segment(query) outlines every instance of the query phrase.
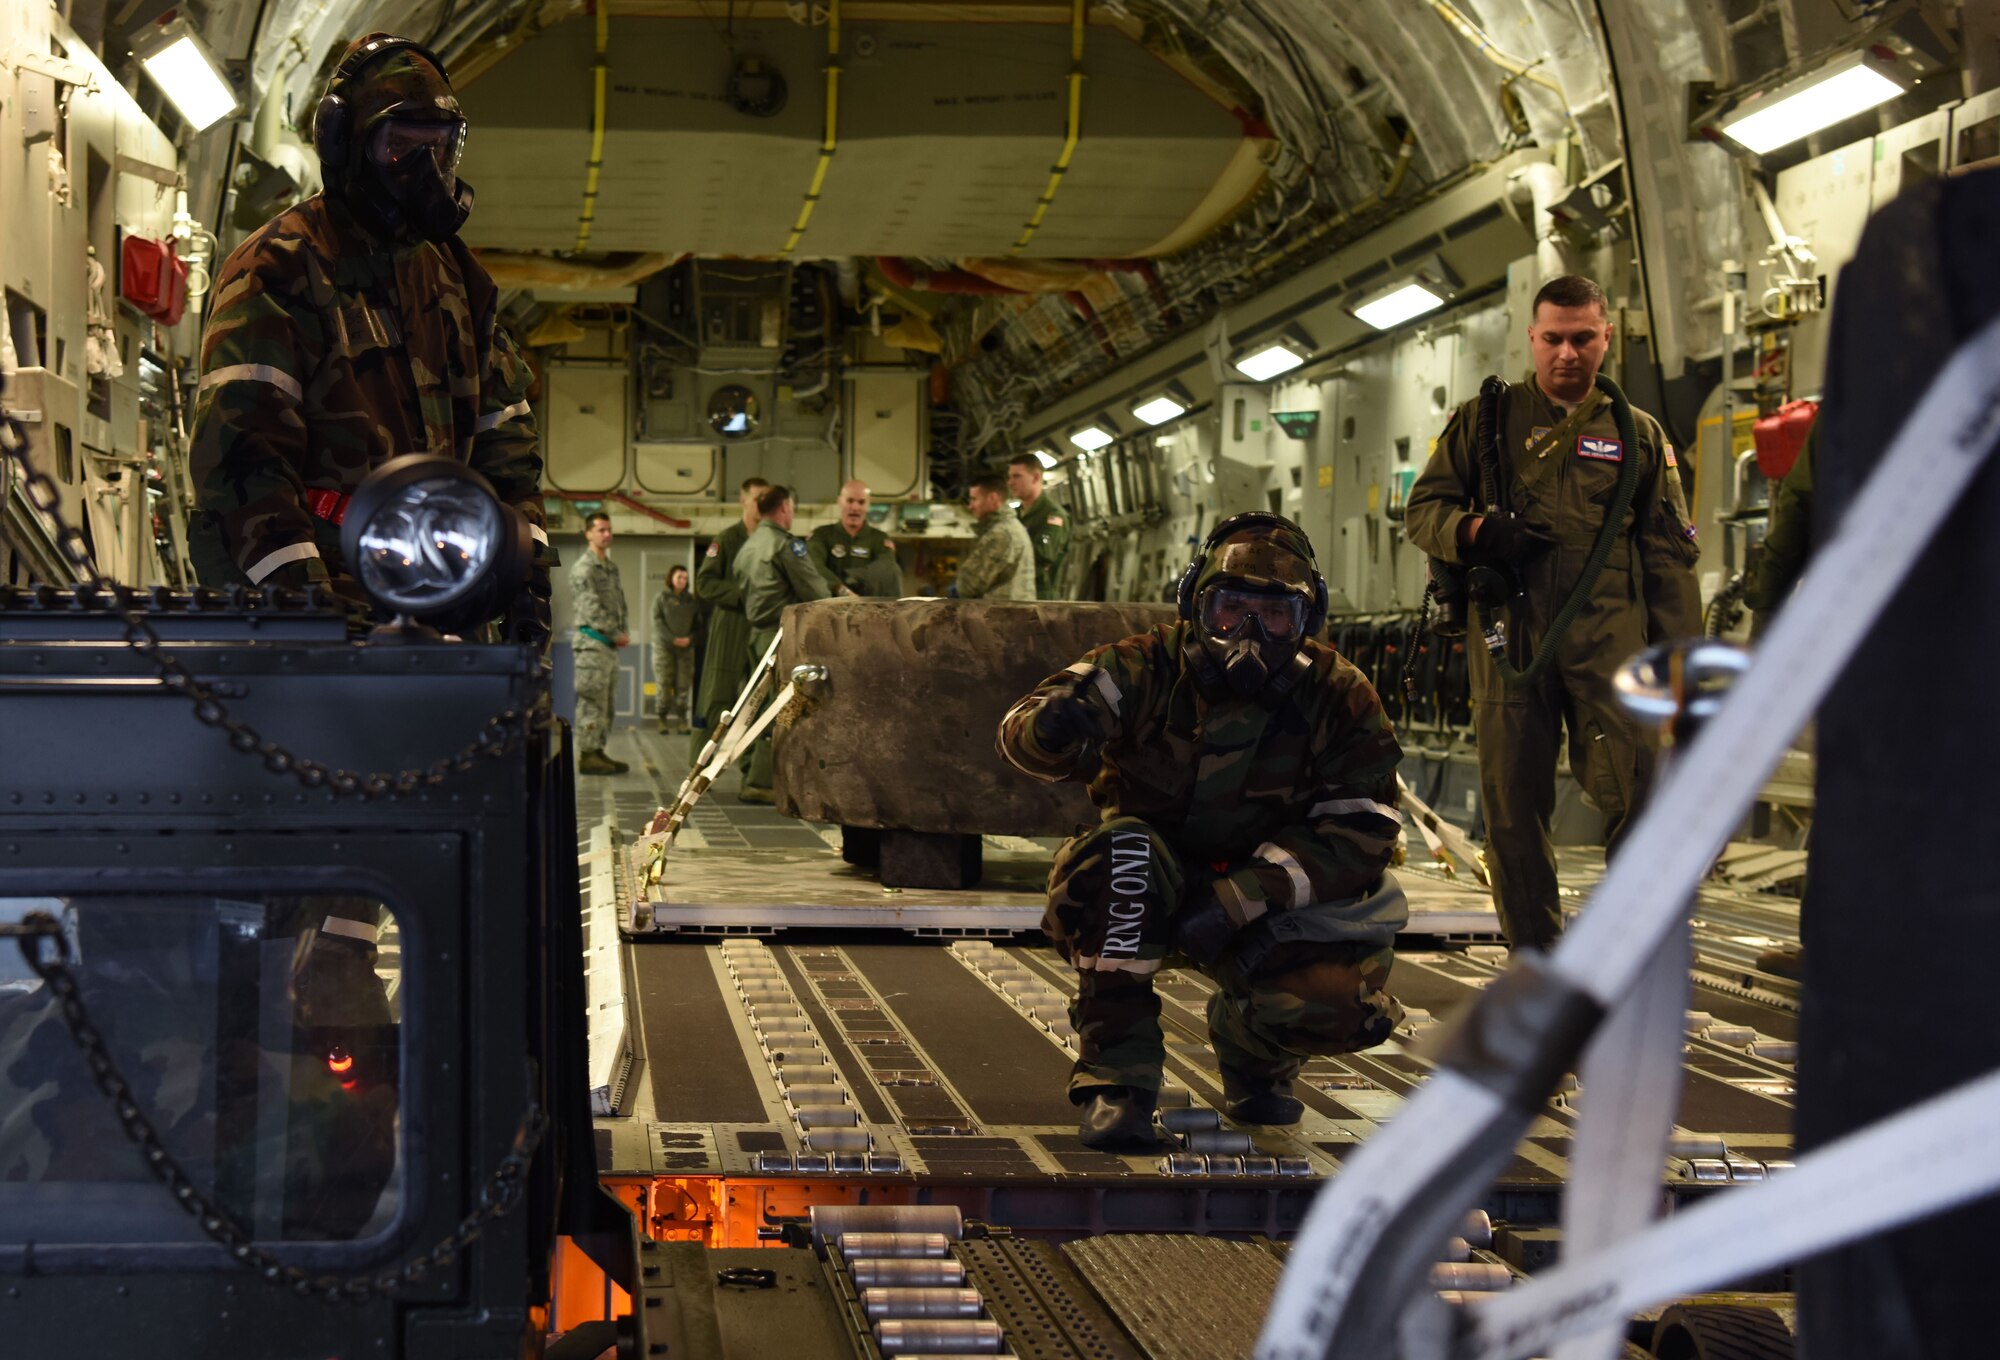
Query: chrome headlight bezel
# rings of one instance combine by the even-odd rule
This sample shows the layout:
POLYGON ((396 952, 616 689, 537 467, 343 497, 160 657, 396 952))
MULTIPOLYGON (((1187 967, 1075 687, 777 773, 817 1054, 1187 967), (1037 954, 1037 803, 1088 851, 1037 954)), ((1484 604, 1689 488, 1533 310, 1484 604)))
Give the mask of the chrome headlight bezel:
POLYGON ((370 474, 353 495, 342 523, 342 547, 348 570, 372 602, 386 612, 458 631, 474 627, 494 617, 525 578, 533 547, 524 517, 500 501, 485 477, 453 458, 413 453, 390 460, 370 474), (402 560, 392 563, 384 555, 399 553, 402 560))

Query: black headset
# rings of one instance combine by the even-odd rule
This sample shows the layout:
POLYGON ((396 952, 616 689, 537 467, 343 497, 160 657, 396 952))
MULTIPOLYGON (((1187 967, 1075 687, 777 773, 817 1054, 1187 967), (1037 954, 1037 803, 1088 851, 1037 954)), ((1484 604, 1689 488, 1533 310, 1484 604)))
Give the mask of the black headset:
POLYGON ((345 58, 336 69, 316 110, 313 127, 313 145, 323 165, 331 170, 343 167, 349 155, 353 110, 346 94, 346 86, 357 79, 373 60, 397 50, 411 50, 430 63, 449 85, 449 76, 441 59, 426 46, 410 38, 383 36, 363 43, 345 58))
POLYGON ((1193 623, 1196 616, 1196 589, 1198 580, 1213 548, 1229 537, 1246 529, 1265 527, 1283 529, 1297 535, 1305 549, 1305 559, 1312 570, 1313 600, 1302 628, 1303 636, 1315 635, 1324 623, 1328 610, 1328 588, 1324 577, 1319 570, 1309 539, 1297 524, 1274 513, 1263 511, 1249 511, 1234 515, 1218 523, 1205 538, 1198 552, 1181 575, 1176 594, 1179 618, 1193 623))

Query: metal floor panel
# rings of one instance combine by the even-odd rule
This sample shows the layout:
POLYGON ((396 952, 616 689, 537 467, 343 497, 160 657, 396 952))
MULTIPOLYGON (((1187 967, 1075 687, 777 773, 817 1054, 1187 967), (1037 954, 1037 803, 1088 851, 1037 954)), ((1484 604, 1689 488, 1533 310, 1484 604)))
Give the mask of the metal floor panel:
MULTIPOLYGON (((754 950, 785 983, 799 1013, 793 1021, 823 1052, 841 1088, 831 1103, 850 1102, 857 1113, 847 1147, 898 1157, 901 1173, 920 1179, 1001 1183, 1113 1180, 1122 1187, 1227 1178, 1277 1180, 1328 1175, 1374 1130, 1393 1116, 1428 1073, 1427 1040, 1498 971, 1456 952, 1400 954, 1390 984, 1413 1013, 1402 1032, 1374 1050, 1310 1060, 1298 1083, 1308 1113, 1294 1128, 1233 1127, 1218 1115, 1213 1122, 1228 1136, 1205 1162, 1175 1141, 1148 1152, 1115 1155, 1081 1147, 1064 1087, 1072 1053, 1064 1007, 1072 974, 1048 948, 912 940, 895 934, 844 932, 824 942, 770 945, 689 940, 630 945, 649 1060, 649 1081, 631 1120, 612 1120, 615 1171, 786 1172, 793 1154, 817 1150, 790 1110, 819 1097, 795 1088, 788 1106, 775 1064, 757 1043, 751 1002, 726 981, 721 951, 754 950), (635 1122, 649 1131, 637 1139, 626 1128, 635 1122), (767 1152, 779 1163, 752 1163, 767 1152)), ((1790 1158, 1791 1066, 1692 1033, 1679 1137, 1712 1161, 1737 1160, 1739 1179, 1790 1158)), ((1171 969, 1159 976, 1170 1104, 1220 1112, 1221 1080, 1206 1038, 1205 1005, 1214 984, 1198 973, 1171 969)), ((1590 1091, 1571 1089, 1544 1108, 1502 1182, 1518 1191, 1546 1193, 1566 1180, 1568 1140, 1590 1091)), ((1716 1180, 1716 1167, 1668 1167, 1667 1184, 1716 1180)), ((1730 998, 1738 1015, 1777 1025, 1786 1013, 1730 998)), ((1698 989, 1694 1005, 1723 1023, 1721 1000, 1698 989)))
MULTIPOLYGON (((732 801, 734 775, 726 775, 670 858, 676 873, 745 902, 750 925, 810 897, 833 915, 865 906, 904 928, 779 933, 769 945, 668 935, 627 943, 635 992, 633 1020, 648 1043, 646 1080, 634 1088, 631 1117, 600 1120, 600 1163, 607 1172, 734 1175, 891 1175, 939 1185, 1102 1187, 1102 1195, 1236 1180, 1248 1195, 1239 1222, 1250 1231, 1277 1232, 1316 1179, 1331 1174, 1427 1077, 1426 1040, 1504 966, 1503 950, 1402 951, 1390 984, 1412 1014, 1402 1032, 1375 1050, 1308 1061, 1297 1087, 1308 1113, 1295 1128, 1234 1128, 1218 1115, 1219 1145, 1194 1156, 1184 1134, 1152 1151, 1118 1155, 1081 1147, 1064 1087, 1075 1043, 1065 1015, 1075 976, 1047 947, 963 940, 952 946, 908 937, 928 906, 942 922, 966 894, 893 892, 838 861, 837 834, 732 801), (724 954, 754 948, 767 976, 785 981, 803 1033, 819 1046, 837 1089, 818 1094, 784 1083, 759 1034, 755 1005, 734 982, 724 954), (855 1120, 811 1131, 799 1110, 811 1102, 852 1107, 855 1120), (784 848, 804 833, 821 849, 784 848)), ((1789 1160, 1793 1069, 1787 1055, 1797 1016, 1753 986, 1720 989, 1697 982, 1678 1135, 1684 1155, 1666 1166, 1666 1186, 1697 1192, 1789 1160)), ((1219 1112, 1222 1094, 1203 1014, 1214 984, 1194 971, 1168 970, 1158 978, 1168 1050, 1166 1104, 1219 1112)), ((581 823, 613 816, 628 830, 679 787, 686 741, 621 728, 610 749, 635 767, 629 774, 581 782, 581 823)), ((1570 1133, 1591 1092, 1571 1089, 1548 1104, 1495 1191, 1518 1209, 1547 1208, 1567 1176, 1570 1133)), ((988 842, 994 911, 1038 918, 1048 845, 1005 837, 988 842)), ((1703 895, 1703 930, 1751 942, 1797 918, 1795 904, 1733 892, 1703 895)), ((1419 865, 1401 871, 1414 899, 1453 905, 1477 894, 1419 865)), ((1601 871, 1601 859, 1565 848, 1562 873, 1572 901, 1601 871)), ((1175 1228, 1176 1220, 1135 1210, 1127 1226, 1175 1228)))
POLYGON ((1065 1244, 1063 1254, 1153 1360, 1250 1360, 1262 1320, 1281 1273, 1282 1262, 1266 1244, 1193 1236, 1109 1235, 1065 1244))
POLYGON ((1022 1360, 1139 1360, 1141 1352, 1050 1243, 1017 1239, 979 1239, 954 1243, 953 1254, 966 1265, 968 1285, 979 1290, 993 1319, 1002 1325, 1010 1352, 1022 1360))

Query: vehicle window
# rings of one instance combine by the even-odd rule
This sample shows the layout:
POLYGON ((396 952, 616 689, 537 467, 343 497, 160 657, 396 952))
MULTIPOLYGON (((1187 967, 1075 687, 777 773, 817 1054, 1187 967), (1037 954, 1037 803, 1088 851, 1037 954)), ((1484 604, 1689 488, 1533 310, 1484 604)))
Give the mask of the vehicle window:
MULTIPOLYGON (((366 896, 269 894, 246 899, 180 895, 0 898, 0 921, 18 921, 30 911, 51 911, 64 923, 85 1007, 165 1145, 193 1181, 261 1241, 341 1241, 374 1236, 394 1223, 403 1191, 399 949, 387 905, 366 896)), ((9 940, 0 949, 0 1246, 204 1241, 199 1228, 151 1173, 96 1083, 54 1000, 9 940)))

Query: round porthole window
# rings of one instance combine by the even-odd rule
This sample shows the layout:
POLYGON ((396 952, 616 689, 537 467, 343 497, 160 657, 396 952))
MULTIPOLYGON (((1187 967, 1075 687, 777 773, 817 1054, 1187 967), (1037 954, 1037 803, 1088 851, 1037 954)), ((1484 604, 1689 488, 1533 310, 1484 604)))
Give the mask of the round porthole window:
POLYGON ((741 386, 729 386, 716 391, 710 399, 707 410, 708 420, 714 430, 724 438, 733 439, 746 437, 755 431, 759 423, 759 401, 752 392, 741 386))

